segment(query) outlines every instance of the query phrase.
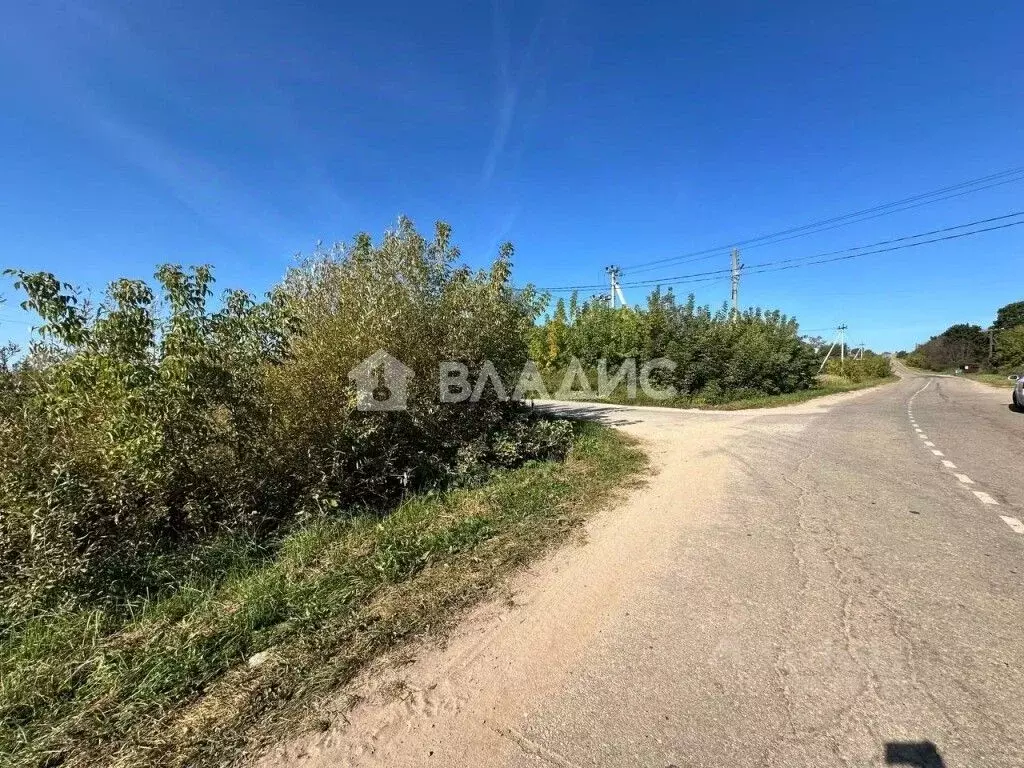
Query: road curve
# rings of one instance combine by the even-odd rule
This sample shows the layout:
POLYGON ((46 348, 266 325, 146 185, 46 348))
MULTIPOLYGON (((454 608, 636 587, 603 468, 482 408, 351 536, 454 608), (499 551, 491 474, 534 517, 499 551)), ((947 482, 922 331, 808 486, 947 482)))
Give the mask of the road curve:
POLYGON ((900 383, 773 410, 720 413, 575 404, 552 405, 558 411, 597 419, 642 439, 657 469, 645 487, 631 491, 589 525, 586 544, 565 548, 514 582, 512 599, 481 606, 444 647, 421 648, 414 662, 367 678, 359 691, 363 700, 325 732, 283 744, 262 759, 265 766, 755 766, 1022 766, 1024 761, 1024 485, 1020 471, 1024 416, 1007 408, 1009 393, 960 379, 919 375, 902 368, 900 383))

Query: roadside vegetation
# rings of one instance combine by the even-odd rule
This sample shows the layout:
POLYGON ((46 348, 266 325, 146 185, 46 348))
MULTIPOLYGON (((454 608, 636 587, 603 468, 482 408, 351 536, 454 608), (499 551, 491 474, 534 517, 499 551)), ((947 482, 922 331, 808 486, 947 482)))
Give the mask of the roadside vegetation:
POLYGON ((95 605, 39 616, 9 629, 0 648, 0 764, 12 766, 160 765, 183 766, 214 764, 269 743, 291 729, 321 727, 316 704, 339 688, 375 656, 408 638, 443 629, 466 605, 493 592, 507 574, 564 539, 621 484, 643 467, 645 457, 618 434, 590 423, 576 426, 567 460, 529 463, 519 468, 498 471, 481 487, 410 496, 385 514, 355 509, 317 519, 283 537, 259 556, 248 546, 218 562, 219 575, 195 576, 164 598, 135 603, 130 615, 116 616, 95 605))
POLYGON ((28 349, 0 346, 0 764, 16 766, 191 765, 221 762, 299 723, 316 726, 316 701, 334 692, 376 654, 412 636, 443 628, 465 605, 495 589, 505 574, 562 539, 645 464, 626 439, 603 428, 544 417, 488 385, 469 401, 446 403, 437 390, 440 363, 458 362, 476 383, 497 377, 511 391, 529 360, 544 377, 556 376, 576 357, 591 376, 598 364, 667 358, 676 368, 656 373, 657 384, 676 387, 678 405, 739 408, 782 404, 876 383, 889 375, 887 359, 869 354, 817 374, 822 351, 800 337, 796 321, 776 311, 748 310, 735 318, 655 290, 646 307, 613 309, 598 301, 561 303, 542 321, 548 297, 512 285, 512 246, 504 245, 488 270, 466 268, 444 223, 427 240, 405 219, 376 243, 366 234, 304 257, 262 300, 238 290, 213 298, 214 273, 207 267, 161 266, 151 281, 117 279, 95 303, 49 273, 8 272, 41 327, 28 349), (406 409, 395 411, 365 410, 350 373, 380 349, 407 366, 406 409))
POLYGON ((971 371, 977 380, 1002 386, 1006 382, 1005 375, 1013 373, 1024 373, 1024 300, 1005 305, 999 309, 988 330, 969 324, 956 324, 916 347, 912 352, 899 355, 907 364, 921 369, 949 373, 971 371), (1003 381, 996 381, 1001 374, 1003 381))
POLYGON ((991 373, 981 373, 979 374, 968 374, 966 378, 980 383, 999 388, 1013 389, 1015 382, 1009 378, 1009 374, 991 373))
MULTIPOLYGON (((615 404, 707 409, 712 410, 738 410, 779 407, 796 404, 828 395, 844 393, 869 388, 897 380, 893 374, 887 358, 878 355, 875 367, 859 365, 860 361, 847 361, 845 373, 824 373, 814 377, 814 381, 808 388, 777 394, 750 395, 722 402, 707 403, 698 398, 676 397, 665 400, 650 398, 639 392, 634 398, 624 386, 619 387, 608 397, 593 396, 587 399, 615 404)), ((838 360, 835 366, 828 364, 827 369, 838 370, 840 366, 838 360)), ((553 379, 551 384, 556 388, 558 382, 553 379)))
POLYGON ((477 402, 439 403, 436 378, 439 360, 459 360, 476 373, 488 360, 498 375, 514 380, 528 357, 527 337, 542 303, 534 291, 511 286, 511 246, 504 247, 490 269, 474 272, 461 265, 445 224, 427 241, 404 219, 376 245, 364 234, 349 246, 320 249, 295 267, 263 301, 236 290, 212 301, 212 270, 163 265, 152 282, 117 280, 95 306, 50 274, 13 272, 15 287, 41 319, 40 335, 27 351, 4 348, 0 364, 0 759, 2 765, 195 764, 210 754, 245 746, 252 723, 272 721, 288 708, 348 678, 373 652, 439 623, 514 567, 562 536, 617 483, 641 466, 641 456, 611 433, 538 416, 487 391, 477 402), (406 411, 360 411, 349 371, 381 347, 411 368, 406 411))
POLYGON ((544 323, 532 329, 531 356, 540 365, 548 392, 554 394, 568 380, 574 398, 649 405, 730 409, 783 405, 823 395, 875 385, 892 376, 888 358, 866 351, 862 359, 830 360, 823 376, 817 375, 825 349, 801 337, 796 320, 776 311, 749 309, 733 318, 725 306, 716 311, 696 304, 692 296, 680 303, 671 291, 654 290, 645 307, 610 308, 605 302, 580 302, 574 293, 567 304, 560 299, 544 323), (651 382, 658 389, 670 387, 678 394, 668 399, 647 397, 624 382, 602 397, 598 396, 598 367, 604 362, 606 375, 613 380, 622 363, 632 360, 641 362, 660 358, 671 362, 674 367, 652 371, 651 382))

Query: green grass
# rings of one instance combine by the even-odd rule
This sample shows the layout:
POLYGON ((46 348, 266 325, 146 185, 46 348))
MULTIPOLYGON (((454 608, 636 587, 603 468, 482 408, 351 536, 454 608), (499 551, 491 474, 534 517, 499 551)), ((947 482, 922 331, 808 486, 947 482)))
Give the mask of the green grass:
POLYGON ((968 374, 965 378, 996 387, 1010 389, 1014 386, 1014 382, 1008 379, 1006 374, 988 373, 981 373, 977 374, 968 374))
POLYGON ((412 497, 386 516, 365 513, 313 523, 289 536, 270 558, 245 560, 216 584, 196 584, 162 600, 141 606, 133 617, 116 617, 98 610, 58 614, 7 627, 0 636, 0 766, 179 765, 217 764, 264 745, 297 728, 317 726, 316 702, 336 691, 373 657, 413 637, 443 631, 469 604, 494 591, 506 575, 566 538, 619 487, 642 470, 647 459, 625 437, 591 423, 576 424, 574 446, 565 463, 538 463, 499 473, 479 488, 412 497), (258 652, 267 652, 266 662, 252 668, 245 661, 258 652))
POLYGON ((898 377, 894 376, 866 379, 856 382, 845 379, 822 376, 814 387, 789 393, 744 398, 717 405, 698 406, 718 410, 739 410, 753 408, 766 408, 777 407, 805 402, 823 396, 859 390, 897 381, 898 377))
POLYGON ((816 385, 808 389, 787 393, 772 395, 758 395, 717 402, 710 402, 696 398, 676 398, 668 400, 658 400, 647 397, 639 391, 636 398, 630 398, 624 388, 616 390, 611 396, 601 398, 595 397, 591 401, 630 405, 671 407, 680 408, 696 408, 708 410, 735 410, 778 407, 795 404, 828 395, 858 390, 896 381, 897 377, 874 378, 853 382, 847 379, 823 374, 817 378, 816 385))

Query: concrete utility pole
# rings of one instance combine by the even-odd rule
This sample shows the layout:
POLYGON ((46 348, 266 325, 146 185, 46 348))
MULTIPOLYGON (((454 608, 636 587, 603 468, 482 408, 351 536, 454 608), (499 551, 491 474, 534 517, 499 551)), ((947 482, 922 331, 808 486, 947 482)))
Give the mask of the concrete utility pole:
POLYGON ((840 344, 841 364, 841 371, 844 370, 845 362, 845 332, 848 327, 844 324, 837 327, 837 336, 831 345, 826 355, 819 368, 818 374, 822 372, 832 352, 837 344, 840 344))
POLYGON ((735 321, 739 314, 739 287, 740 273, 742 266, 739 262, 739 257, 740 253, 738 249, 733 249, 731 255, 731 296, 732 320, 735 321))
POLYGON ((622 307, 629 306, 625 298, 619 283, 620 270, 619 266, 611 265, 605 268, 610 280, 610 295, 611 307, 614 309, 616 305, 616 299, 617 297, 622 307))

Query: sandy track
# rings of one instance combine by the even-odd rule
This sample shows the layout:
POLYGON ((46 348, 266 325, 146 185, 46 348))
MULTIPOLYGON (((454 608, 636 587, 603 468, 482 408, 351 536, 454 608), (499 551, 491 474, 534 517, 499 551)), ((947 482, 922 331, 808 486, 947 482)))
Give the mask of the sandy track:
MULTIPOLYGON (((886 744, 932 740, 953 753, 1021 755, 1010 731, 1022 721, 1005 689, 1021 692, 1020 672, 1007 679, 1004 658, 1024 650, 1011 628, 1023 618, 1018 602, 1001 620, 991 620, 1006 604, 973 594, 991 574, 967 561, 942 577, 953 594, 939 595, 926 567, 960 526, 964 499, 934 481, 934 468, 905 425, 904 405, 916 382, 837 396, 777 410, 722 413, 563 404, 551 407, 595 417, 642 439, 656 468, 646 487, 632 491, 588 524, 585 543, 565 547, 513 581, 512 600, 486 603, 471 613, 445 645, 419 647, 410 665, 380 665, 354 689, 362 699, 348 712, 341 703, 332 728, 285 743, 263 757, 260 766, 357 766, 808 765, 881 765, 886 744), (937 619, 921 599, 926 593, 943 604, 960 598, 964 613, 937 619), (982 641, 990 646, 958 674, 946 667, 982 641), (907 513, 917 505, 930 510, 928 522, 907 513), (896 471, 904 482, 874 486, 896 471), (947 649, 940 639, 961 634, 947 649), (985 692, 1002 687, 996 702, 985 692)), ((964 557, 986 554, 1012 563, 1020 545, 994 524, 964 548, 964 557)), ((1004 588, 1022 598, 1019 582, 1004 588)))

